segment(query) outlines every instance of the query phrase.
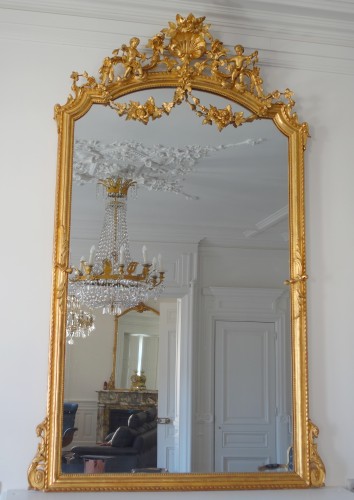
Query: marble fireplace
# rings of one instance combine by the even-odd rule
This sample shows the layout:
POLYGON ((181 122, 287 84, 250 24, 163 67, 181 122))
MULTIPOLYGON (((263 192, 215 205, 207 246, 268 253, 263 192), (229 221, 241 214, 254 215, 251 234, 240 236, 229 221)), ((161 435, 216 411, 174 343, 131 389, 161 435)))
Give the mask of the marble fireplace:
POLYGON ((152 406, 157 406, 158 398, 158 390, 143 390, 135 391, 128 389, 111 389, 97 391, 98 399, 96 442, 102 442, 108 433, 113 431, 121 425, 125 425, 130 415, 138 411, 145 410, 152 406))

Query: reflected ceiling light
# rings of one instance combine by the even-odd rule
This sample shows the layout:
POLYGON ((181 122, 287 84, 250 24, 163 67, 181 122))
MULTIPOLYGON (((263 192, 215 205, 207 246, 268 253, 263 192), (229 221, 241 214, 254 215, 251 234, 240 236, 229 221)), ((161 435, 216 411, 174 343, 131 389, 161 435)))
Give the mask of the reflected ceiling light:
POLYGON ((164 271, 162 265, 161 255, 149 262, 146 247, 143 246, 142 251, 143 263, 131 260, 126 218, 128 190, 137 183, 133 180, 119 177, 100 180, 99 184, 105 187, 106 197, 105 217, 97 250, 91 246, 89 262, 82 258, 78 269, 73 268, 73 272, 70 278, 70 286, 79 302, 93 309, 100 308, 104 314, 120 314, 124 310, 136 306, 141 302, 145 302, 150 298, 158 298, 164 288, 164 271))
POLYGON ((77 297, 69 291, 67 302, 67 310, 66 329, 66 333, 67 343, 70 345, 74 344, 74 338, 86 338, 95 328, 95 323, 94 325, 95 318, 91 312, 87 312, 82 310, 81 305, 77 297))

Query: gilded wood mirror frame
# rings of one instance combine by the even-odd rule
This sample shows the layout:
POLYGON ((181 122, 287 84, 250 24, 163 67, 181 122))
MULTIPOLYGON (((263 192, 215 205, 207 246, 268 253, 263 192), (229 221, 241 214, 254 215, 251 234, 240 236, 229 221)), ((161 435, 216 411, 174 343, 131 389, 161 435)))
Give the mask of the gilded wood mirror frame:
POLYGON ((118 347, 119 327, 119 318, 126 315, 130 312, 135 311, 138 313, 142 314, 147 311, 149 311, 159 316, 159 311, 147 305, 142 302, 140 302, 137 306, 129 308, 124 311, 119 315, 115 315, 114 322, 114 336, 113 340, 112 363, 112 370, 110 378, 108 384, 108 389, 117 389, 116 384, 116 371, 117 351, 118 347))
POLYGON ((176 21, 148 41, 146 53, 139 46, 139 38, 132 38, 129 43, 113 51, 113 57, 105 57, 97 79, 85 73, 72 72, 72 92, 65 105, 54 107, 58 128, 58 159, 51 334, 49 362, 48 414, 36 431, 40 441, 36 455, 29 468, 28 475, 30 488, 51 491, 134 491, 263 489, 316 487, 324 485, 325 469, 315 443, 319 429, 309 420, 306 313, 306 285, 304 207, 304 152, 308 135, 307 123, 300 123, 295 112, 291 91, 264 93, 257 52, 246 55, 242 46, 236 45, 231 55, 222 42, 214 38, 203 18, 195 18, 191 13, 186 19, 177 14, 176 21), (61 440, 65 346, 66 295, 69 270, 69 249, 74 132, 75 122, 85 115, 93 105, 111 106, 123 118, 145 123, 173 112, 173 108, 185 100, 205 124, 211 124, 221 130, 228 125, 236 127, 258 119, 273 120, 276 126, 288 139, 290 254, 290 276, 287 282, 290 288, 292 348, 293 426, 294 472, 253 473, 129 474, 62 474, 61 469, 61 440), (171 88, 172 102, 156 103, 152 97, 144 103, 130 101, 117 103, 113 101, 137 90, 171 88), (209 108, 192 95, 194 89, 212 93, 230 100, 230 105, 223 109, 209 108), (248 113, 235 112, 231 109, 233 103, 243 106, 248 113))

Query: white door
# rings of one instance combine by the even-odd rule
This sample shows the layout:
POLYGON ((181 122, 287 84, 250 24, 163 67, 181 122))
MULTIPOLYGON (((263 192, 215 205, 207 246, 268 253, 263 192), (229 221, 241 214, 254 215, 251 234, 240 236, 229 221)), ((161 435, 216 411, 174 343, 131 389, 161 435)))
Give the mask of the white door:
POLYGON ((259 322, 216 321, 215 334, 215 472, 252 472, 257 471, 260 465, 276 462, 276 403, 275 328, 274 323, 259 322))
POLYGON ((178 463, 178 431, 179 431, 177 418, 176 377, 178 345, 177 328, 176 322, 177 318, 177 301, 167 302, 160 301, 159 342, 158 385, 158 416, 161 422, 158 426, 157 438, 158 442, 157 459, 157 466, 165 468, 170 472, 176 472, 176 467, 178 463), (162 419, 168 419, 164 424, 162 419))

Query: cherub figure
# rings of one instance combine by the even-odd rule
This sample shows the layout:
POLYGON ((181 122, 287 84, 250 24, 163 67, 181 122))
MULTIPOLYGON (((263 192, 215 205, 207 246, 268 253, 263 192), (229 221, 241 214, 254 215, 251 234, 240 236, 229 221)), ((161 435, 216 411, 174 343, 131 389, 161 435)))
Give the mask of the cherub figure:
POLYGON ((148 47, 152 48, 153 52, 158 52, 162 54, 164 49, 164 43, 165 35, 162 33, 160 33, 158 34, 148 41, 147 46, 148 47))
POLYGON ((108 83, 112 83, 114 78, 114 68, 113 59, 109 57, 105 57, 103 61, 103 63, 99 71, 101 83, 105 86, 108 81, 108 83))
POLYGON ((236 45, 234 48, 235 52, 235 56, 227 59, 228 64, 228 68, 231 72, 231 80, 234 85, 237 79, 241 85, 244 86, 244 75, 250 72, 250 70, 246 71, 248 66, 253 62, 257 62, 258 51, 254 51, 253 53, 248 56, 244 55, 244 47, 241 45, 236 45))
POLYGON ((148 40, 147 47, 152 49, 152 55, 150 61, 150 63, 146 69, 151 69, 157 65, 159 63, 160 59, 160 55, 163 54, 164 48, 164 43, 165 35, 162 33, 160 33, 155 36, 152 39, 148 40))
POLYGON ((123 78, 126 78, 131 75, 131 73, 140 77, 143 77, 143 69, 139 60, 143 61, 146 59, 146 55, 138 51, 137 48, 140 42, 139 38, 135 37, 130 39, 129 47, 123 44, 121 48, 123 53, 122 62, 126 69, 123 78))

